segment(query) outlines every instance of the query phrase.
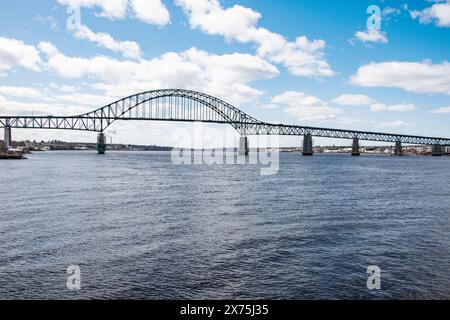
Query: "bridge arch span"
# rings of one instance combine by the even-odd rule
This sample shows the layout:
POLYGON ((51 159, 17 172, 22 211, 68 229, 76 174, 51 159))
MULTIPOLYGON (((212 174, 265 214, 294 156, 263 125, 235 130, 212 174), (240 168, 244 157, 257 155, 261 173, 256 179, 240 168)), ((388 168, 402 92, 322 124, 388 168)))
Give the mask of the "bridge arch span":
POLYGON ((100 126, 100 131, 103 131, 113 123, 118 120, 140 120, 183 121, 191 122, 196 121, 218 123, 226 123, 232 125, 240 134, 245 134, 246 126, 250 124, 260 124, 262 122, 224 101, 213 96, 195 91, 182 89, 161 89, 159 90, 146 91, 123 98, 91 112, 79 115, 76 117, 101 121, 100 126))

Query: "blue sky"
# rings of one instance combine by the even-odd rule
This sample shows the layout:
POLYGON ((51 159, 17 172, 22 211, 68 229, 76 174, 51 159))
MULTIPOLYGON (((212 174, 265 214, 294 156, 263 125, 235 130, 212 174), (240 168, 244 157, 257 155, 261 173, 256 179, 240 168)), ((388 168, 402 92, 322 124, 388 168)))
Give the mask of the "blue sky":
MULTIPOLYGON (((450 49, 450 1, 369 1, 357 0, 335 1, 284 1, 148 0, 53 0, 33 1, 3 1, 0 17, 0 114, 72 114, 91 110, 126 95, 163 87, 180 87, 202 91, 220 97, 262 120, 294 124, 449 137, 450 113, 450 66, 448 62, 450 49), (381 11, 381 29, 367 30, 367 21, 371 16, 366 12, 369 5, 378 5, 381 11), (68 28, 67 21, 70 15, 67 10, 71 5, 80 8, 81 18, 75 28, 68 28)), ((173 129, 173 123, 118 124, 116 142, 169 144, 166 132, 173 129)), ((15 138, 93 140, 92 134, 16 130, 15 138)), ((301 140, 286 137, 284 144, 295 145, 301 140)))

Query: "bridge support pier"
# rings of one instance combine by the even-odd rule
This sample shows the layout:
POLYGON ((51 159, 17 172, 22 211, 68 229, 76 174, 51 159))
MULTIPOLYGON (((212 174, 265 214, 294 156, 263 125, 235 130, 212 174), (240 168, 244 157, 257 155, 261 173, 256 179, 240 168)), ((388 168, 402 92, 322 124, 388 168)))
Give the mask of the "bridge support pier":
POLYGON ((403 153, 402 144, 399 140, 397 143, 396 141, 394 152, 394 156, 403 156, 403 153))
POLYGON ((104 133, 99 133, 98 135, 97 142, 97 146, 98 154, 102 154, 101 155, 105 154, 106 150, 106 137, 104 133))
POLYGON ((239 155, 244 156, 248 156, 249 154, 249 142, 248 137, 244 136, 241 136, 240 138, 239 149, 238 151, 239 155))
POLYGON ((12 146, 12 142, 11 127, 7 126, 4 129, 4 149, 7 150, 12 146))
POLYGON ((351 155, 354 156, 360 156, 360 151, 359 140, 358 138, 354 138, 353 140, 352 149, 351 155))
POLYGON ((304 136, 303 143, 303 147, 302 152, 303 156, 312 156, 313 154, 313 146, 312 135, 310 134, 305 134, 304 136))
POLYGON ((443 150, 442 145, 438 144, 436 144, 432 146, 432 156, 443 156, 443 150))

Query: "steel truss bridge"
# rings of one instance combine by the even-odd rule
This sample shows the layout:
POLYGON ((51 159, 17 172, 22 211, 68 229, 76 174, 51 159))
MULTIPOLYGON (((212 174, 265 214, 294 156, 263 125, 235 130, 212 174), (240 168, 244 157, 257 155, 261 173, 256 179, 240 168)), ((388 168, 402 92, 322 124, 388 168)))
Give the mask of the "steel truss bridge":
POLYGON ((386 133, 334 129, 270 123, 261 121, 251 116, 228 103, 215 97, 195 91, 179 89, 164 89, 144 92, 126 97, 91 112, 73 116, 0 116, 0 126, 9 130, 13 128, 50 129, 75 130, 97 132, 101 134, 117 120, 142 120, 161 121, 196 122, 227 124, 232 126, 244 137, 255 135, 283 135, 290 136, 321 137, 345 139, 353 139, 354 145, 360 140, 386 142, 393 142, 399 144, 410 144, 439 146, 450 146, 450 138, 429 137, 386 133))

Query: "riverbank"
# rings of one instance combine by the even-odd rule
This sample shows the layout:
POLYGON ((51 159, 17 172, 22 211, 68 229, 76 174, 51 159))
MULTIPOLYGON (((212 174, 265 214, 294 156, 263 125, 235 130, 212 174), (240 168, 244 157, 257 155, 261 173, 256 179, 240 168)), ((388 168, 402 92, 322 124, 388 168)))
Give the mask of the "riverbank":
POLYGON ((0 152, 0 160, 19 160, 28 159, 22 154, 24 153, 18 152, 9 151, 5 152, 0 152))

